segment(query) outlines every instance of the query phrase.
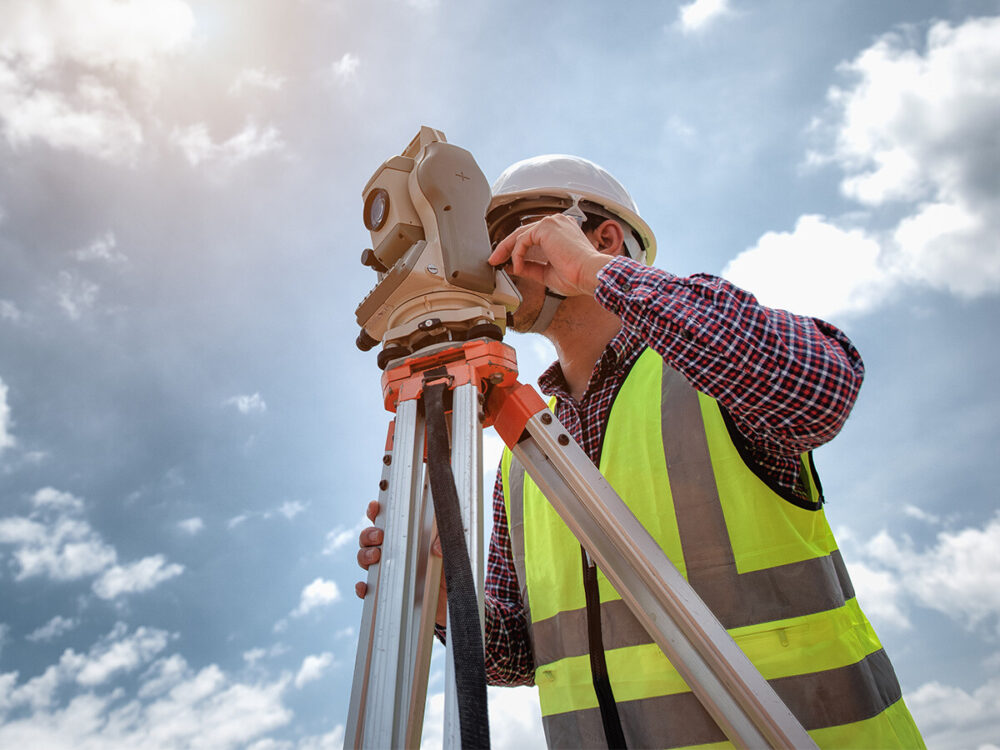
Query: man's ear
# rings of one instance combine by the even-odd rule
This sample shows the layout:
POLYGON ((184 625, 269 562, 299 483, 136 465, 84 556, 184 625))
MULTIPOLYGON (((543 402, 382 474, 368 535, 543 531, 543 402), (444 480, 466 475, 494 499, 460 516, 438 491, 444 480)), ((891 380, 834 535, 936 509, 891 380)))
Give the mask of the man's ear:
POLYGON ((614 256, 624 254, 624 233, 622 228, 618 222, 612 219, 608 219, 598 226, 594 231, 593 235, 596 247, 601 253, 614 256))

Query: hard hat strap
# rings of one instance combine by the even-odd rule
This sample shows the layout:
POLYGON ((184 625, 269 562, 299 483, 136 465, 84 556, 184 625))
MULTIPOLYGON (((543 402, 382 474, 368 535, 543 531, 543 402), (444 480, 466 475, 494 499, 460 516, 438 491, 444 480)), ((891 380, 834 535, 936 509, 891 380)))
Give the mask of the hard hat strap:
POLYGON ((645 263, 645 252, 638 240, 637 240, 633 231, 627 231, 624 237, 624 244, 627 255, 631 258, 639 261, 645 263))
POLYGON ((567 297, 556 293, 546 287, 545 298, 537 317, 529 329, 529 332, 541 333, 550 325, 559 306, 567 297))

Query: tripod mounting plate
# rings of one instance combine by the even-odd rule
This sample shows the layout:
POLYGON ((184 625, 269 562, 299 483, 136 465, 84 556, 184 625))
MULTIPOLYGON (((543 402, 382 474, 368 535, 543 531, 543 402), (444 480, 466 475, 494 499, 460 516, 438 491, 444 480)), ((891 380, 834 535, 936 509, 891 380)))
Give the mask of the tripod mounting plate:
MULTIPOLYGON (((510 388, 518 385, 516 357, 513 348, 498 341, 482 338, 463 342, 442 344, 430 347, 391 363, 383 374, 382 381, 384 404, 387 411, 396 412, 400 402, 420 399, 425 384, 424 374, 442 367, 451 379, 450 388, 454 389, 467 384, 474 384, 481 395, 485 396, 488 390, 510 388)), ((494 422, 487 413, 483 427, 491 426, 494 422)))

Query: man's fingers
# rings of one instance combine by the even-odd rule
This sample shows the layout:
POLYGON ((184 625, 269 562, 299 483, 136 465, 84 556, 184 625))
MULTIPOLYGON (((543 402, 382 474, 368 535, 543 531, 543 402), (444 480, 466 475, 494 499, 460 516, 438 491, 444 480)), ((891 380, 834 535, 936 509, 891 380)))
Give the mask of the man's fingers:
POLYGON ((359 550, 357 554, 357 559, 359 566, 366 570, 373 564, 379 563, 381 551, 379 547, 366 547, 359 550))
POLYGON ((368 505, 366 513, 368 518, 373 522, 375 521, 378 514, 380 510, 380 504, 376 501, 371 501, 368 505))
POLYGON ((507 262, 509 258, 509 248, 505 247, 502 241, 492 252, 488 259, 489 263, 495 266, 500 266, 507 262))
POLYGON ((521 226, 513 230, 509 235, 499 242, 488 260, 493 265, 501 265, 509 261, 513 250, 519 238, 533 230, 534 223, 521 226))
POLYGON ((364 548, 376 546, 382 544, 384 537, 384 531, 376 527, 369 527, 361 531, 359 538, 359 546, 364 548))
POLYGON ((539 274, 543 275, 548 262, 537 243, 529 225, 523 229, 529 230, 520 234, 515 242, 510 255, 512 266, 512 271, 515 276, 520 276, 540 281, 539 274))
POLYGON ((358 581, 355 586, 355 590, 356 594, 359 598, 364 599, 366 595, 367 591, 367 584, 364 582, 358 581))

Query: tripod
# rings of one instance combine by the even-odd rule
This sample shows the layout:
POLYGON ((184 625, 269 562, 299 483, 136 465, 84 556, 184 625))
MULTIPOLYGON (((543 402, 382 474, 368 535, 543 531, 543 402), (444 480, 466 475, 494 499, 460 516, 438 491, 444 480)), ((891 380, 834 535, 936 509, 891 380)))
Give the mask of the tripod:
MULTIPOLYGON (((451 457, 478 594, 480 623, 483 615, 481 429, 492 424, 513 453, 729 739, 738 747, 810 748, 816 745, 769 685, 532 388, 518 383, 514 351, 499 341, 479 340, 432 346, 388 368, 382 379, 386 408, 397 413, 389 434, 380 485, 381 525, 385 532, 381 562, 370 567, 344 748, 415 747, 419 745, 441 561, 429 554, 434 520, 422 469, 424 421, 419 405, 426 384, 445 381, 452 393, 451 457)), ((459 747, 454 665, 450 647, 447 652, 444 746, 459 747)))

